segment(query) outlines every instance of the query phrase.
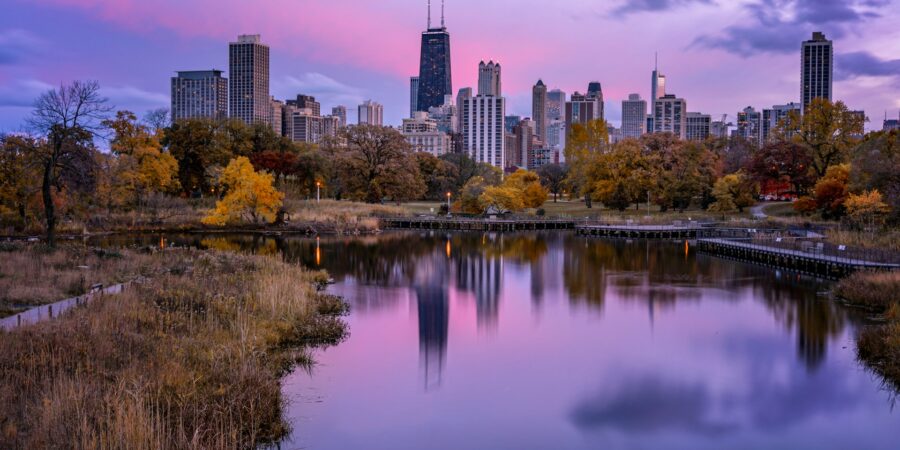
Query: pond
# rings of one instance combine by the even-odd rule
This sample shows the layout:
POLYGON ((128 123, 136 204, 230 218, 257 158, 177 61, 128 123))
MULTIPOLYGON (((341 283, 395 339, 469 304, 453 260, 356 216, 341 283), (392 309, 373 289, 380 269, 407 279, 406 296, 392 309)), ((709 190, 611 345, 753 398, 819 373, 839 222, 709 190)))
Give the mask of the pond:
POLYGON ((312 239, 217 236, 172 238, 182 244, 276 254, 310 268, 326 268, 336 281, 329 289, 351 303, 350 336, 342 345, 316 352, 317 365, 310 374, 300 369, 286 376, 283 389, 290 402, 286 414, 295 431, 282 448, 339 449, 364 448, 416 449, 499 448, 533 449, 650 448, 716 449, 721 448, 897 448, 900 430, 891 395, 855 357, 855 333, 867 318, 824 297, 829 284, 790 273, 697 253, 687 241, 604 241, 567 234, 386 233, 376 237, 312 239))

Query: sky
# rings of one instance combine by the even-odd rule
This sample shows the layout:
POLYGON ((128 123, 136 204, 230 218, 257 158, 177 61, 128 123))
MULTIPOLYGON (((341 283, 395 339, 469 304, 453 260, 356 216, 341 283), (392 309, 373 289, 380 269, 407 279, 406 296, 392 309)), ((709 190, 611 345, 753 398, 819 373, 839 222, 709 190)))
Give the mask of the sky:
MULTIPOLYGON (((686 99, 688 110, 735 118, 736 112, 750 105, 758 109, 800 100, 800 43, 819 30, 835 42, 835 99, 843 100, 852 109, 864 109, 870 118, 869 129, 880 129, 885 111, 894 119, 900 112, 900 0, 446 0, 446 25, 451 36, 453 89, 476 85, 478 61, 493 60, 502 63, 503 94, 509 99, 507 114, 531 116, 531 86, 540 78, 551 88, 584 92, 590 80, 602 82, 608 121, 618 126, 621 116, 621 100, 633 92, 649 98, 654 55, 657 51, 660 71, 667 76, 667 91, 686 99)), ((351 122, 355 120, 356 105, 369 98, 385 105, 385 124, 397 125, 409 112, 409 77, 418 73, 420 35, 426 26, 426 0, 4 0, 0 17, 0 131, 19 131, 39 94, 73 80, 98 80, 112 105, 139 113, 169 105, 170 77, 178 70, 227 69, 227 44, 241 34, 259 34, 271 48, 271 93, 278 99, 292 98, 301 93, 316 96, 325 112, 339 103, 348 106, 351 122)), ((440 21, 440 0, 433 0, 433 23, 440 21)))

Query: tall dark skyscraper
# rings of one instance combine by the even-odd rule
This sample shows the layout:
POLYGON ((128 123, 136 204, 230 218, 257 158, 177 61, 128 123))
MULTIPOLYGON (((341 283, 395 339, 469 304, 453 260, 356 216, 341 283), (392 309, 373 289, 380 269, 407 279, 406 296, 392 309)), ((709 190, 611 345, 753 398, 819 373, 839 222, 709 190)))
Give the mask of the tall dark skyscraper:
POLYGON ((428 111, 430 107, 442 106, 446 95, 452 95, 450 44, 450 37, 444 24, 443 6, 442 2, 441 24, 439 28, 432 28, 431 23, 430 0, 428 4, 428 30, 422 33, 417 109, 421 111, 428 111))
POLYGON ((825 35, 820 32, 814 32, 811 39, 802 43, 801 103, 804 112, 814 98, 823 98, 830 101, 832 97, 833 75, 833 46, 832 41, 826 39, 825 35))

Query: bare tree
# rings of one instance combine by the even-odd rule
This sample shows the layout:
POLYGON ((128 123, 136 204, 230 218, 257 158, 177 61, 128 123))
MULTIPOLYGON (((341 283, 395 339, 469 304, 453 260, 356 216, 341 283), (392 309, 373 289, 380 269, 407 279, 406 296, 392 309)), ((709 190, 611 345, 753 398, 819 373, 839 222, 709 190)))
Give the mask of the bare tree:
POLYGON ((53 187, 59 192, 66 186, 85 185, 93 176, 93 139, 100 129, 100 123, 112 109, 100 94, 99 84, 95 81, 76 81, 69 85, 62 85, 56 90, 47 91, 36 100, 34 112, 27 122, 32 132, 40 138, 30 150, 34 153, 43 170, 42 183, 42 196, 45 213, 47 242, 51 247, 56 245, 56 233, 57 219, 52 193, 53 187))
POLYGON ((148 111, 142 120, 152 129, 154 133, 157 133, 171 124, 169 108, 158 108, 148 111))

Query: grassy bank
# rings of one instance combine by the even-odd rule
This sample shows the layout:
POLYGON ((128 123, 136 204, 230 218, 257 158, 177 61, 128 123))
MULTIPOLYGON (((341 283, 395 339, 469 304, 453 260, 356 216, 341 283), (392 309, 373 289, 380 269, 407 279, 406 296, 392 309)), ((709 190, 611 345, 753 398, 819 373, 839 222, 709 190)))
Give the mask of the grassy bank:
POLYGON ((196 253, 185 270, 165 275, 118 295, 101 299, 60 318, 0 335, 0 448, 253 448, 256 444, 276 441, 286 434, 289 426, 283 421, 279 375, 294 364, 311 364, 306 346, 338 342, 346 331, 340 316, 346 305, 335 297, 319 294, 313 286, 324 277, 270 258, 214 252, 196 253))
POLYGON ((900 393, 900 272, 875 273, 859 272, 840 281, 834 288, 835 295, 847 303, 867 308, 882 315, 884 323, 866 326, 860 331, 857 341, 857 357, 872 370, 884 379, 885 383, 900 393))
POLYGON ((184 265, 187 254, 183 252, 141 252, 134 250, 103 250, 72 243, 61 244, 57 249, 50 249, 42 245, 33 245, 20 242, 0 242, 0 317, 4 317, 32 307, 84 294, 95 284, 109 285, 132 280, 140 276, 149 277, 184 265))
POLYGON ((322 200, 318 203, 314 200, 298 200, 286 199, 284 205, 289 215, 290 227, 295 228, 301 228, 306 227, 319 234, 365 234, 379 230, 378 216, 400 216, 410 214, 406 208, 393 205, 370 204, 355 202, 328 200, 322 200))
POLYGON ((844 245, 861 248, 868 248, 882 250, 892 250, 900 252, 900 230, 880 230, 877 232, 869 232, 835 229, 830 229, 825 232, 826 239, 830 242, 839 245, 844 245))

